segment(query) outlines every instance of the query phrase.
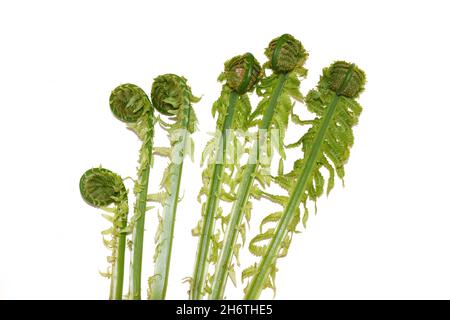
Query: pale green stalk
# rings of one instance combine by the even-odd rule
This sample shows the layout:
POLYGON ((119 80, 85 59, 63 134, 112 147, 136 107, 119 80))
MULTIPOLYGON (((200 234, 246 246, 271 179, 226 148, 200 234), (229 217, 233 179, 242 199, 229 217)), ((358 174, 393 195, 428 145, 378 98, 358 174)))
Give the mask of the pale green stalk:
POLYGON ((137 218, 134 225, 132 237, 132 246, 130 267, 129 300, 141 300, 141 283, 142 261, 144 237, 145 220, 145 216, 147 209, 147 199, 149 176, 150 172, 153 143, 153 109, 150 110, 151 114, 148 115, 147 124, 148 126, 141 151, 140 164, 138 171, 137 189, 137 195, 135 209, 135 215, 137 218))
POLYGON ((168 285, 171 256, 176 213, 179 199, 181 178, 183 167, 183 159, 187 152, 187 144, 192 142, 190 135, 194 130, 196 123, 194 111, 192 109, 191 102, 195 102, 199 100, 191 94, 191 90, 187 84, 185 79, 176 75, 170 74, 160 76, 154 81, 152 92, 152 98, 156 108, 169 107, 163 103, 167 101, 169 96, 177 95, 180 100, 169 106, 176 108, 172 111, 177 115, 172 114, 176 119, 174 124, 168 125, 169 139, 177 138, 176 142, 172 146, 171 162, 167 170, 167 175, 163 180, 163 185, 165 189, 164 195, 162 199, 163 210, 162 219, 159 232, 155 255, 155 267, 154 274, 149 280, 149 293, 148 298, 152 300, 161 300, 165 299, 168 285), (181 110, 174 111, 180 107, 181 110), (164 180, 169 179, 168 183, 164 180), (176 137, 170 135, 176 134, 176 137))
POLYGON ((190 293, 190 299, 196 300, 201 299, 204 285, 208 271, 209 262, 208 261, 209 249, 211 245, 211 238, 213 237, 215 217, 222 187, 221 181, 224 169, 224 162, 226 158, 226 148, 227 150, 226 139, 227 132, 231 127, 235 111, 235 105, 238 98, 238 93, 233 90, 230 94, 227 112, 221 134, 221 140, 214 165, 212 178, 210 184, 203 223, 200 236, 199 245, 197 252, 195 265, 192 282, 192 287, 190 293))
POLYGON ((116 251, 116 255, 115 260, 113 263, 113 267, 111 276, 110 295, 110 300, 122 300, 123 293, 124 268, 126 245, 126 234, 125 229, 127 224, 126 217, 128 213, 128 200, 123 203, 117 205, 122 207, 126 210, 125 219, 121 219, 118 224, 119 231, 119 235, 117 236, 116 251))

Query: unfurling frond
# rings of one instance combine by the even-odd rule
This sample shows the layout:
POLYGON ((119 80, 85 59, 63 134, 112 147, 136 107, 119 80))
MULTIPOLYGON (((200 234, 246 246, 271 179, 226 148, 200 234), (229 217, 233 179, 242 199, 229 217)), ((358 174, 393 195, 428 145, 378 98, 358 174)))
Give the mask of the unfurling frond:
POLYGON ((128 209, 128 193, 121 177, 112 171, 99 167, 87 170, 82 176, 79 185, 82 198, 90 205, 102 209, 105 213, 101 215, 112 224, 108 229, 102 231, 103 241, 105 247, 112 252, 106 259, 109 264, 107 271, 101 274, 111 279, 110 294, 110 299, 122 299, 123 281, 123 260, 125 248, 125 230, 127 221, 128 209))
MULTIPOLYGON (((223 228, 228 222, 228 218, 224 215, 219 203, 223 201, 230 202, 235 200, 235 189, 237 185, 236 175, 239 171, 240 158, 245 154, 247 139, 239 135, 248 130, 251 105, 247 93, 251 92, 262 76, 261 66, 251 53, 246 54, 235 57, 225 62, 224 71, 219 77, 219 81, 224 82, 220 97, 213 103, 212 114, 217 117, 216 134, 208 143, 202 156, 202 163, 208 160, 202 175, 203 184, 198 196, 199 201, 203 201, 201 219, 192 233, 200 237, 197 251, 194 274, 191 284, 190 295, 191 299, 199 299, 206 293, 210 293, 213 276, 208 273, 209 264, 216 264, 222 246, 223 228), (214 228, 219 219, 222 229, 214 228)), ((234 269, 230 266, 232 275, 234 269)))
POLYGON ((189 135, 195 131, 197 124, 197 119, 191 104, 200 100, 192 94, 185 78, 172 74, 166 74, 155 78, 152 88, 152 102, 156 109, 170 118, 166 121, 158 119, 161 126, 168 134, 170 142, 170 147, 156 148, 156 154, 170 156, 170 162, 164 172, 161 184, 162 191, 155 195, 149 195, 148 199, 161 203, 163 207, 163 214, 159 218, 159 224, 155 238, 156 247, 154 257, 155 267, 154 276, 150 277, 148 295, 150 299, 164 300, 167 288, 170 263, 170 253, 172 249, 173 234, 177 205, 180 200, 179 195, 184 156, 193 151, 193 140, 189 135))
POLYGON ((142 144, 139 154, 139 164, 137 170, 137 179, 135 182, 133 190, 136 197, 136 201, 134 207, 134 214, 130 219, 127 228, 127 233, 133 232, 132 248, 130 268, 130 287, 128 298, 133 299, 140 299, 142 254, 145 218, 145 214, 148 209, 146 205, 150 167, 152 163, 152 153, 154 129, 154 110, 149 98, 143 90, 137 86, 132 84, 124 84, 115 88, 110 95, 110 108, 113 114, 121 121, 127 123, 127 128, 136 133, 142 144))
POLYGON ((252 91, 260 79, 262 74, 262 70, 260 65, 253 55, 250 53, 246 53, 240 56, 236 56, 226 62, 224 71, 219 77, 219 81, 226 81, 226 85, 233 91, 237 92, 239 94, 244 94, 252 91))
POLYGON ((287 73, 292 71, 296 69, 301 69, 308 56, 307 52, 303 47, 300 41, 299 41, 290 34, 284 34, 279 37, 272 40, 269 44, 265 51, 265 54, 269 60, 268 60, 266 64, 268 68, 272 69, 276 73, 287 73))
POLYGON ((121 194, 125 188, 122 179, 116 173, 104 168, 99 167, 87 170, 82 176, 79 185, 81 194, 84 200, 90 205, 96 207, 102 207, 107 206, 113 203, 117 203, 121 194))
POLYGON ((274 283, 274 279, 270 280, 276 269, 275 263, 277 259, 286 255, 290 243, 297 224, 301 221, 305 228, 309 214, 308 202, 316 203, 317 199, 325 192, 325 185, 328 194, 333 189, 335 176, 344 179, 344 166, 348 159, 354 140, 352 127, 357 124, 362 108, 355 99, 364 90, 365 78, 364 72, 355 66, 339 60, 323 70, 323 74, 316 88, 310 91, 306 97, 305 101, 309 111, 316 114, 316 119, 308 122, 311 128, 296 142, 288 147, 301 147, 303 156, 295 162, 294 167, 291 172, 278 175, 272 179, 287 192, 287 199, 284 203, 276 200, 279 196, 270 195, 265 198, 283 205, 283 212, 272 213, 263 220, 260 233, 250 243, 250 251, 254 254, 263 258, 246 290, 246 298, 250 299, 258 297, 265 283, 269 282, 274 283), (263 226, 269 223, 278 223, 276 228, 272 227, 263 232, 263 226), (300 206, 304 214, 300 218, 300 206))
POLYGON ((303 96, 300 91, 300 83, 302 78, 306 77, 307 71, 303 66, 308 56, 308 54, 299 41, 290 35, 286 34, 272 40, 265 52, 268 59, 264 66, 273 72, 270 76, 264 77, 256 89, 257 93, 262 99, 253 114, 251 115, 252 125, 263 125, 263 115, 267 113, 267 109, 271 100, 275 95, 277 105, 272 120, 267 129, 269 131, 274 129, 278 130, 279 152, 284 157, 283 143, 289 120, 295 101, 302 102, 303 96))
POLYGON ((136 123, 141 117, 144 111, 150 107, 150 103, 148 97, 142 89, 137 86, 133 84, 124 84, 115 88, 112 92, 110 96, 110 107, 112 112, 120 121, 128 123, 136 123))

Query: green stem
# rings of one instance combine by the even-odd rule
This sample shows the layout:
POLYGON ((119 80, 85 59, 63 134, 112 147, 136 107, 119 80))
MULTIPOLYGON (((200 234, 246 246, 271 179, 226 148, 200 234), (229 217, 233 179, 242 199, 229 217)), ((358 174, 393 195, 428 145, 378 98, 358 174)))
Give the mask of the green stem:
POLYGON ((248 201, 250 190, 255 178, 255 173, 259 165, 259 146, 264 144, 266 133, 272 122, 273 116, 287 78, 287 74, 280 74, 278 78, 278 82, 273 94, 266 109, 259 127, 259 131, 260 135, 259 139, 253 146, 251 154, 237 192, 237 196, 232 208, 230 221, 229 221, 219 259, 214 276, 210 299, 223 299, 224 292, 228 275, 228 271, 230 266, 233 254, 233 248, 235 245, 244 213, 244 207, 248 201))
POLYGON ((208 261, 211 244, 211 240, 214 235, 213 233, 215 218, 221 190, 221 182, 224 169, 224 162, 226 158, 226 138, 227 132, 231 127, 233 120, 236 102, 238 98, 238 93, 233 90, 230 95, 226 114, 221 134, 221 141, 214 166, 213 173, 207 200, 197 252, 195 266, 194 270, 192 287, 190 293, 190 299, 196 300, 201 299, 209 264, 208 261))
MULTIPOLYGON (((169 193, 165 201, 164 206, 162 226, 162 231, 158 242, 159 246, 157 248, 158 252, 155 264, 155 273, 154 278, 150 285, 150 292, 149 299, 154 300, 161 300, 165 299, 167 288, 169 275, 171 255, 175 222, 177 206, 179 197, 180 185, 182 175, 183 161, 186 146, 186 142, 188 138, 189 130, 188 132, 191 106, 190 105, 188 96, 186 96, 183 111, 185 113, 183 126, 184 130, 181 142, 182 144, 180 152, 181 156, 181 163, 176 163, 172 165, 169 172, 170 182, 170 186, 169 193)), ((184 93, 188 94, 188 90, 184 93)))
MULTIPOLYGON (((119 223, 119 234, 116 246, 116 259, 114 262, 111 279, 110 296, 110 300, 122 300, 123 292, 124 269, 124 265, 126 244, 126 233, 122 231, 126 228, 126 218, 119 223)), ((128 208, 128 201, 126 205, 128 208)))
POLYGON ((334 96, 321 122, 318 132, 313 141, 312 147, 306 156, 306 161, 300 176, 295 187, 294 191, 290 197, 288 203, 278 224, 275 231, 275 235, 268 246, 267 250, 260 262, 257 270, 248 287, 247 292, 244 298, 250 300, 258 299, 273 265, 276 260, 283 241, 288 231, 288 227, 291 222, 296 210, 299 206, 301 202, 301 198, 305 191, 318 157, 327 131, 335 113, 340 94, 347 84, 350 79, 354 65, 351 65, 343 81, 334 96))
MULTIPOLYGON (((141 152, 144 152, 148 155, 142 159, 141 157, 141 164, 138 172, 143 172, 138 178, 139 191, 136 200, 135 214, 138 218, 135 222, 132 238, 132 247, 130 267, 129 300, 141 300, 141 282, 142 260, 144 234, 145 220, 145 215, 147 207, 147 201, 148 185, 151 162, 153 142, 153 114, 148 114, 148 127, 149 129, 142 148, 141 152)), ((153 113, 153 109, 149 112, 153 113)))
POLYGON ((151 283, 149 299, 154 300, 161 300, 165 299, 167 288, 170 265, 174 229, 177 205, 179 195, 180 183, 182 172, 182 164, 178 165, 174 165, 170 171, 170 189, 173 190, 165 202, 163 214, 163 223, 160 241, 160 247, 156 248, 161 251, 158 254, 155 264, 155 278, 151 283))

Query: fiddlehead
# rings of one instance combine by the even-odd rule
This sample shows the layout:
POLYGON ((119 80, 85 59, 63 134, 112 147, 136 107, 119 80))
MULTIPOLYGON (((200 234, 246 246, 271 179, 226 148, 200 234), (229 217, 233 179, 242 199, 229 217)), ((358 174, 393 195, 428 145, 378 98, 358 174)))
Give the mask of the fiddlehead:
POLYGON ((336 92, 340 89, 339 94, 346 97, 356 99, 364 89, 365 81, 365 75, 363 71, 358 68, 354 68, 350 77, 345 85, 341 88, 351 65, 344 61, 337 61, 331 65, 331 67, 324 69, 320 82, 318 86, 321 91, 332 90, 330 91, 336 92))
POLYGON ((364 90, 365 78, 364 72, 352 64, 338 61, 323 70, 323 74, 316 89, 310 91, 306 98, 306 104, 309 110, 317 115, 307 133, 290 147, 300 146, 303 152, 303 157, 297 160, 292 171, 287 174, 283 174, 273 179, 288 192, 286 197, 268 195, 272 200, 282 205, 283 211, 268 216, 262 221, 261 230, 268 223, 277 222, 276 228, 270 228, 255 237, 250 243, 250 251, 261 258, 260 263, 244 270, 243 278, 253 277, 246 289, 246 299, 257 299, 265 287, 274 287, 274 278, 276 271, 276 260, 286 255, 296 226, 300 219, 300 205, 303 209, 302 221, 305 226, 308 218, 308 202, 316 203, 317 199, 324 193, 325 185, 324 173, 328 173, 327 188, 327 194, 333 188, 335 174, 343 180, 344 174, 344 165, 348 160, 354 139, 352 127, 357 124, 362 108, 354 99, 364 90))
POLYGON ((112 223, 112 226, 102 232, 103 236, 110 236, 110 239, 104 239, 104 243, 107 248, 111 250, 111 254, 107 260, 111 265, 103 275, 111 279, 110 292, 110 298, 115 300, 122 299, 124 268, 124 259, 126 243, 126 235, 125 230, 127 222, 128 208, 128 204, 127 191, 120 176, 107 169, 101 168, 93 168, 86 171, 82 176, 80 180, 79 187, 81 195, 85 202, 94 207, 103 209, 106 213, 102 216, 112 223), (110 205, 114 205, 111 209, 110 205))
POLYGON ((272 131, 272 135, 276 137, 278 141, 277 146, 280 156, 285 157, 283 146, 284 137, 293 108, 295 101, 303 102, 303 96, 299 90, 301 79, 307 75, 307 71, 303 66, 308 56, 308 54, 300 42, 289 34, 285 34, 272 40, 266 49, 265 54, 268 59, 264 66, 272 70, 272 74, 263 78, 260 84, 257 88, 257 93, 262 99, 252 116, 253 126, 258 125, 260 129, 272 131), (276 111, 269 108, 270 102, 276 99, 276 111), (268 115, 272 110, 273 114, 269 121, 268 116, 265 120, 263 115, 268 115), (263 123, 264 120, 269 123, 263 123))
POLYGON ((252 91, 262 75, 260 65, 251 53, 234 57, 226 62, 224 66, 224 71, 217 80, 224 83, 220 96, 214 103, 212 109, 212 116, 217 117, 216 134, 208 143, 202 157, 202 164, 206 160, 207 164, 202 174, 203 184, 198 196, 199 201, 202 201, 202 217, 193 231, 193 235, 199 236, 199 240, 193 277, 191 282, 190 299, 199 299, 206 293, 210 292, 212 276, 208 275, 208 268, 210 263, 216 264, 221 241, 221 232, 214 228, 216 220, 221 219, 222 226, 228 221, 222 214, 222 209, 220 205, 220 200, 229 202, 234 199, 235 185, 234 175, 239 167, 238 150, 244 150, 243 141, 233 134, 237 131, 246 131, 249 125, 248 121, 251 110, 251 105, 247 93, 252 91))
POLYGON ((113 203, 117 203, 121 193, 125 188, 121 178, 116 174, 104 168, 93 168, 85 172, 80 179, 80 192, 84 200, 90 205, 98 208, 107 206, 113 203))
POLYGON ((250 218, 252 205, 249 197, 260 198, 259 189, 270 183, 269 173, 272 151, 271 146, 265 150, 261 147, 267 145, 266 143, 272 139, 278 140, 278 151, 284 159, 283 142, 290 115, 294 104, 292 100, 302 101, 303 98, 299 90, 300 80, 307 72, 303 65, 308 56, 300 42, 290 35, 285 34, 271 41, 265 53, 269 61, 263 66, 272 70, 272 74, 263 78, 256 88, 257 93, 262 99, 250 118, 251 125, 258 128, 258 137, 254 144, 249 157, 249 161, 244 170, 240 170, 237 179, 239 184, 233 204, 225 237, 214 276, 210 299, 219 299, 223 298, 227 277, 235 272, 232 268, 232 257, 238 255, 239 247, 236 243, 239 234, 245 235, 245 226, 242 221, 244 216, 250 218))
POLYGON ((155 148, 155 154, 170 156, 170 162, 163 175, 161 186, 163 191, 155 195, 149 195, 149 200, 160 203, 163 207, 163 215, 159 218, 160 222, 155 240, 156 246, 154 258, 155 266, 155 273, 149 280, 149 290, 148 295, 149 299, 164 299, 167 288, 176 212, 179 196, 184 155, 193 151, 193 141, 190 135, 195 131, 197 122, 192 103, 199 101, 192 93, 185 78, 172 74, 166 74, 155 78, 152 88, 152 101, 155 108, 164 114, 169 116, 168 122, 158 119, 161 126, 168 134, 170 142, 170 148, 155 148))
POLYGON ((154 113, 153 108, 148 97, 143 90, 132 84, 123 84, 113 90, 110 97, 110 106, 111 110, 116 117, 127 124, 129 129, 135 132, 142 141, 139 158, 139 164, 137 172, 137 179, 134 186, 134 191, 136 198, 134 213, 129 222, 128 230, 133 233, 132 238, 132 250, 131 254, 129 296, 130 299, 140 299, 141 293, 141 274, 143 243, 145 219, 145 214, 147 210, 147 194, 150 168, 152 160, 152 156, 154 125, 154 113))
POLYGON ((300 42, 291 35, 287 34, 283 34, 283 35, 279 37, 272 40, 269 44, 265 51, 265 55, 267 56, 268 60, 265 67, 272 69, 274 73, 287 73, 292 71, 296 69, 301 69, 307 58, 307 53, 300 42))
POLYGON ((112 92, 110 96, 110 107, 113 114, 121 121, 127 123, 136 123, 141 117, 144 112, 148 107, 148 98, 143 90, 137 86, 133 84, 124 84, 115 88, 112 92))
POLYGON ((219 81, 226 81, 226 86, 239 94, 244 94, 253 91, 255 86, 261 78, 261 68, 258 62, 255 58, 251 53, 245 53, 245 54, 234 57, 226 62, 225 63, 225 69, 223 73, 219 76, 219 81))

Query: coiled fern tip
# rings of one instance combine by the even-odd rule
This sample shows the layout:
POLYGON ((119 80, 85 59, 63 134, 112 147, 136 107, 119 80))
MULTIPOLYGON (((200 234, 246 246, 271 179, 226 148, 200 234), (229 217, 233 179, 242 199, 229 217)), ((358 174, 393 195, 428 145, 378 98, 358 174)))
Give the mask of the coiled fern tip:
POLYGON ((233 90, 239 94, 243 94, 252 91, 263 75, 261 66, 254 56, 250 53, 245 53, 245 54, 236 56, 225 62, 224 68, 224 72, 219 76, 219 81, 225 80, 227 85, 233 90))
POLYGON ((197 102, 201 99, 193 95, 189 86, 187 86, 187 80, 183 77, 173 74, 163 74, 154 79, 151 91, 151 96, 152 102, 155 108, 161 113, 165 115, 172 115, 176 112, 180 105, 179 101, 183 99, 184 90, 187 88, 189 90, 190 100, 192 102, 197 102))
POLYGON ((87 170, 81 177, 79 185, 81 196, 89 205, 96 207, 104 207, 117 202, 121 193, 126 189, 120 176, 110 170, 98 167, 87 170))
POLYGON ((284 34, 279 37, 272 40, 269 44, 265 51, 265 54, 268 59, 267 66, 271 69, 276 73, 287 73, 292 71, 297 68, 302 67, 308 56, 308 54, 301 43, 301 42, 289 34, 284 34))
POLYGON ((113 114, 121 121, 127 123, 135 123, 139 120, 146 109, 150 107, 150 102, 148 97, 144 91, 139 87, 133 84, 128 83, 120 85, 113 90, 110 96, 110 107, 113 114))
POLYGON ((343 61, 337 61, 333 63, 327 68, 324 68, 319 84, 319 87, 326 89, 330 89, 335 92, 340 90, 339 94, 354 99, 358 97, 360 93, 364 91, 364 87, 366 82, 366 77, 364 72, 359 68, 353 64, 343 61), (340 88, 343 82, 350 67, 354 68, 353 69, 350 78, 344 88, 340 88))

